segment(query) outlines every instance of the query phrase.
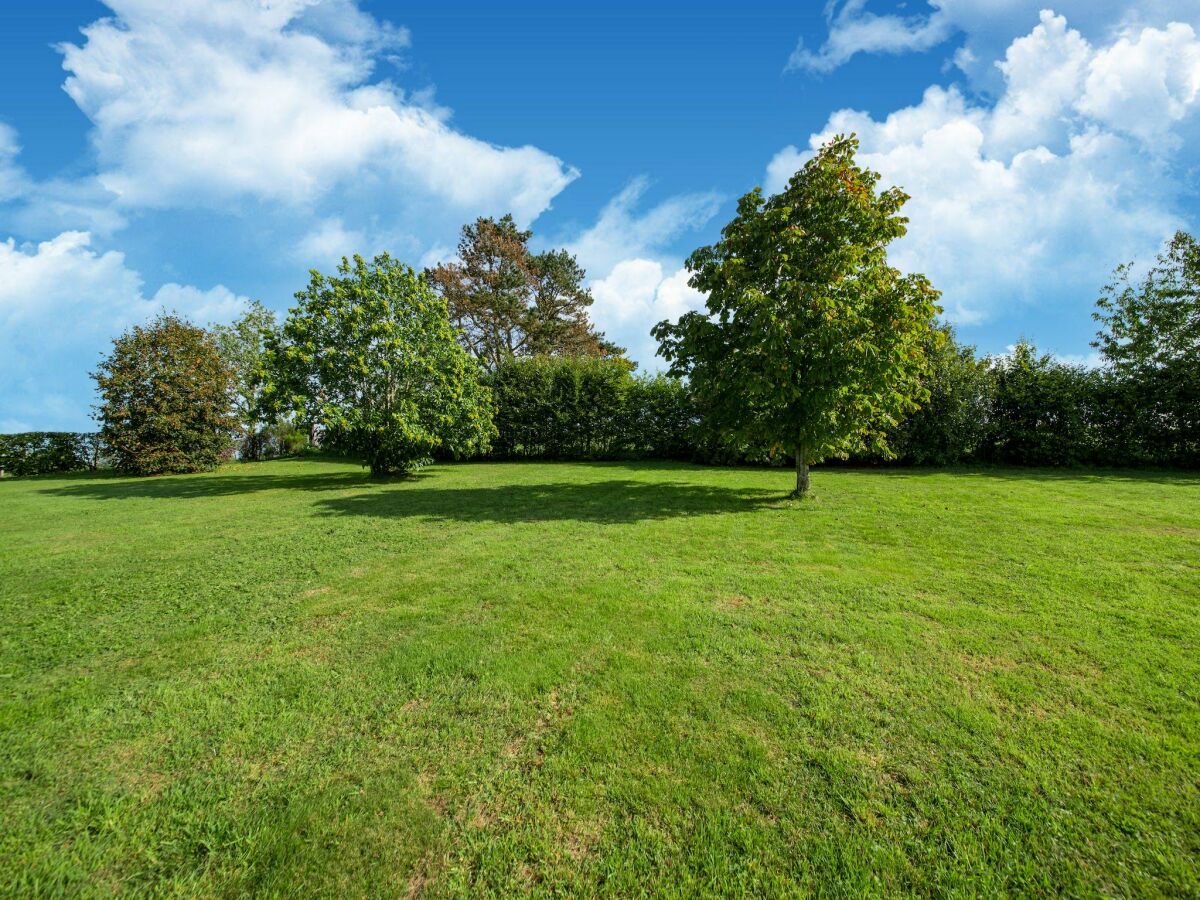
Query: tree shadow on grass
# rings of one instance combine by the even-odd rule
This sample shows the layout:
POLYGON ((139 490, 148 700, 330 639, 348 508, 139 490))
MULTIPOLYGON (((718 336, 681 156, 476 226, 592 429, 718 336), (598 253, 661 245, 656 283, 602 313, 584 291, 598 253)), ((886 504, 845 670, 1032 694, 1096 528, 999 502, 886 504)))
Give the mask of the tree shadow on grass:
POLYGON ((746 511, 782 499, 783 492, 753 488, 703 485, 677 479, 641 481, 620 477, 625 472, 686 470, 690 467, 678 464, 606 463, 575 463, 571 467, 592 469, 595 481, 499 484, 494 486, 444 486, 448 472, 440 467, 401 478, 372 479, 367 471, 261 474, 224 472, 139 478, 90 473, 58 479, 42 493, 93 500, 190 500, 279 491, 341 494, 317 499, 314 504, 323 515, 504 523, 557 521, 623 523, 680 516, 746 511))
MULTIPOLYGON (((171 475, 138 478, 115 476, 108 477, 91 474, 85 479, 45 488, 40 492, 52 495, 104 500, 151 498, 156 499, 192 499, 238 495, 273 490, 316 491, 346 490, 371 484, 372 480, 366 472, 336 472, 338 473, 261 475, 242 474, 230 475, 219 474, 171 475)), ((376 484, 385 485, 393 482, 377 479, 376 484)))
POLYGON ((619 478, 592 482, 554 482, 487 487, 463 487, 399 486, 342 497, 322 498, 317 505, 329 516, 366 516, 382 518, 419 518, 435 521, 484 522, 505 524, 568 521, 608 524, 624 524, 647 520, 751 511, 781 500, 780 492, 762 489, 719 487, 682 482, 647 482, 619 478))

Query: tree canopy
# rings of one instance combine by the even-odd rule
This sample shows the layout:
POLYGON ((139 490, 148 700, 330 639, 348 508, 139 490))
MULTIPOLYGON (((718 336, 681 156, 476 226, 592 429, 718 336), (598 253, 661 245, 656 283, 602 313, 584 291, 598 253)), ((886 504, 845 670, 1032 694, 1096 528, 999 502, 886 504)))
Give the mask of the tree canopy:
POLYGON ((765 199, 759 188, 740 199, 736 217, 724 228, 717 244, 699 249, 688 259, 691 286, 707 295, 707 311, 686 313, 677 323, 661 322, 653 331, 674 374, 688 377, 705 416, 729 441, 766 454, 785 453, 796 458, 796 496, 808 491, 808 465, 830 455, 842 455, 865 443, 885 448, 884 427, 915 408, 923 390, 919 379, 930 346, 939 295, 922 274, 904 275, 887 263, 887 245, 904 234, 907 221, 899 212, 908 197, 896 187, 877 193, 878 174, 855 164, 856 138, 839 136, 821 148, 778 194, 765 199))
POLYGON ((595 330, 586 313, 594 298, 583 285, 587 273, 566 249, 534 254, 527 247, 533 232, 518 228, 510 214, 499 219, 483 218, 464 226, 458 248, 458 259, 426 270, 428 281, 446 301, 452 324, 458 329, 465 347, 491 371, 509 358, 540 355, 573 355, 614 356, 625 352, 595 330))
POLYGON ((478 365, 460 346, 448 317, 445 301, 434 293, 423 276, 384 253, 368 263, 361 257, 342 261, 335 275, 324 275, 313 269, 308 287, 295 295, 298 302, 277 334, 268 336, 264 361, 263 405, 269 412, 294 411, 335 435, 340 445, 358 453, 376 475, 405 474, 421 466, 434 452, 467 453, 486 449, 493 433, 490 391, 480 384, 478 365))
POLYGON ((1132 264, 1120 265, 1098 300, 1094 319, 1102 325, 1094 344, 1121 382, 1124 396, 1113 399, 1128 409, 1136 422, 1129 437, 1148 446, 1148 456, 1169 461, 1194 461, 1200 453, 1200 242, 1186 232, 1178 232, 1139 282, 1134 281, 1132 264))
POLYGON ((1148 371, 1167 369, 1182 363, 1200 367, 1200 244, 1192 235, 1179 231, 1172 239, 1140 282, 1134 284, 1132 263, 1118 266, 1112 282, 1105 287, 1093 317, 1102 327, 1093 343, 1110 365, 1128 374, 1143 374, 1148 371))
POLYGON ((214 468, 230 445, 239 421, 230 411, 230 397, 235 387, 235 373, 221 355, 210 333, 176 316, 163 313, 145 325, 137 325, 114 341, 112 352, 102 360, 93 376, 101 398, 95 412, 115 468, 137 475, 194 472, 214 468))
POLYGON ((220 353, 234 374, 231 402, 240 425, 242 458, 258 460, 262 455, 265 438, 261 428, 260 407, 261 388, 260 377, 263 361, 265 335, 276 329, 276 315, 256 299, 244 313, 230 325, 216 324, 210 328, 220 353))

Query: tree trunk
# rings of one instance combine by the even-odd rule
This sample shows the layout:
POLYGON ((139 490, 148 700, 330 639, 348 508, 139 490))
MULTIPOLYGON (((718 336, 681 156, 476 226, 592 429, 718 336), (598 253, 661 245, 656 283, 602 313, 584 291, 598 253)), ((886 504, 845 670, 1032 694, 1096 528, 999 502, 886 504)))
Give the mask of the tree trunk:
POLYGON ((808 492, 810 484, 809 471, 809 466, 807 458, 807 451, 803 448, 799 448, 796 453, 796 486, 794 491, 791 496, 796 499, 800 499, 808 492))

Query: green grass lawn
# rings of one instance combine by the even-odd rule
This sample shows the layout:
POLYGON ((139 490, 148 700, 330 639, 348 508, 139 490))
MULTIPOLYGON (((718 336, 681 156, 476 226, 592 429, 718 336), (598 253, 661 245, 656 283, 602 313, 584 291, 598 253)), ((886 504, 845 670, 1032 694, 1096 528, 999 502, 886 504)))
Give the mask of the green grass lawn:
POLYGON ((789 504, 792 472, 657 464, 438 464, 408 482, 372 483, 354 464, 307 460, 230 466, 212 474, 140 480, 87 476, 0 483, 0 894, 471 895, 525 891, 600 894, 881 893, 1200 894, 1200 476, 1162 473, 817 470, 812 502, 789 504))

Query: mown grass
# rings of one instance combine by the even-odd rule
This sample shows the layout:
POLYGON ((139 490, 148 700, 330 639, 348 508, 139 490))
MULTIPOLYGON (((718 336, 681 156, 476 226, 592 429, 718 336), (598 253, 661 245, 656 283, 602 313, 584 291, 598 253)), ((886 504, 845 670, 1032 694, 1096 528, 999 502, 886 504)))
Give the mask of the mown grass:
POLYGON ((232 466, 210 475, 148 479, 73 477, 4 482, 0 488, 0 889, 2 894, 465 895, 527 891, 587 894, 1200 894, 1200 478, 1168 473, 817 471, 812 502, 786 503, 790 472, 661 464, 439 465, 408 482, 373 483, 353 464, 315 460, 232 466))

